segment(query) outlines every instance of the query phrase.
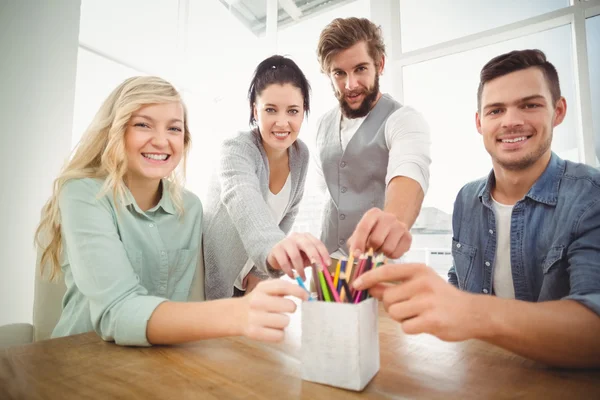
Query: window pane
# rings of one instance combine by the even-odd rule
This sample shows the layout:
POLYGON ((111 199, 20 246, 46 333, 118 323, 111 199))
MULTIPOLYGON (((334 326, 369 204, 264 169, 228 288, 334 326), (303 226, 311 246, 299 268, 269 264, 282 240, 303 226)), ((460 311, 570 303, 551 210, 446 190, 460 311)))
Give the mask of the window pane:
POLYGON ((184 99, 188 108, 190 129, 192 136, 192 146, 187 171, 187 187, 204 200, 209 180, 219 156, 218 150, 223 140, 234 135, 239 131, 248 129, 249 107, 247 100, 247 92, 253 72, 257 65, 265 57, 263 41, 255 36, 218 1, 191 1, 189 11, 189 22, 187 36, 187 59, 185 75, 186 88, 184 99))
MULTIPOLYGON (((557 69, 560 79, 562 92, 568 103, 568 111, 565 120, 554 131, 552 148, 561 157, 579 162, 576 135, 576 116, 578 112, 576 105, 570 24, 561 27, 493 45, 409 66, 403 69, 404 77, 405 102, 423 112, 431 127, 432 137, 432 161, 430 186, 419 218, 413 229, 415 234, 410 257, 416 257, 420 252, 420 260, 435 249, 450 249, 451 222, 450 217, 456 195, 462 186, 468 182, 487 175, 491 168, 491 160, 475 127, 476 97, 480 70, 485 63, 495 56, 515 49, 540 48, 557 69)), ((444 274, 450 265, 449 253, 445 261, 444 274)))
POLYGON ((179 62, 176 51, 178 2, 170 0, 154 0, 150 2, 142 0, 83 0, 81 8, 80 41, 119 60, 123 60, 132 65, 165 78, 170 78, 173 72, 175 63, 179 62))
POLYGON ((597 111, 600 110, 600 15, 586 20, 587 38, 587 42, 589 65, 590 85, 591 89, 592 103, 593 129, 595 140, 596 157, 600 160, 600 112, 597 111))
POLYGON ((505 0, 501 2, 494 2, 486 0, 456 0, 452 1, 444 0, 401 0, 401 21, 402 51, 406 52, 469 35, 539 15, 569 6, 569 0, 505 0))
POLYGON ((113 89, 125 80, 130 77, 143 74, 139 72, 94 54, 79 47, 77 69, 74 113, 72 141, 72 148, 76 145, 87 128, 103 102, 113 89))

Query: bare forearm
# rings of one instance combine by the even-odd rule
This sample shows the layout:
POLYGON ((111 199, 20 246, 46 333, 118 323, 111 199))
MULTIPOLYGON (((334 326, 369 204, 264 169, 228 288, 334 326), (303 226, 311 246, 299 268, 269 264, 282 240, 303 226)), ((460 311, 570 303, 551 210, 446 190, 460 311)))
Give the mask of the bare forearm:
POLYGON ((241 316, 239 312, 239 299, 224 299, 206 302, 163 302, 156 308, 148 322, 146 331, 147 339, 151 344, 174 344, 228 336, 234 336, 241 335, 241 316))
POLYGON ((528 358, 554 366, 575 368, 596 367, 600 366, 600 317, 584 306, 572 300, 563 300, 535 303, 513 300, 502 299, 490 296, 477 295, 477 300, 473 302, 475 308, 473 322, 479 328, 478 338, 501 347, 528 358))
POLYGON ((419 183, 413 179, 401 176, 397 176, 390 181, 387 189, 384 210, 385 211, 396 215, 399 221, 403 222, 410 229, 414 223, 419 214, 424 197, 424 193, 419 183))

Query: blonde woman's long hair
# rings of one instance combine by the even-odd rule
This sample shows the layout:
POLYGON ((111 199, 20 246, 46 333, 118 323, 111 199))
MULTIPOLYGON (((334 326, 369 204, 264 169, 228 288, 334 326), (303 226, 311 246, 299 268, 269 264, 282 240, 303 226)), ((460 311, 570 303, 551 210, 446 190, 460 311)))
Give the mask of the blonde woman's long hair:
POLYGON ((124 178, 127 171, 127 162, 124 137, 131 115, 145 105, 177 102, 183 105, 184 113, 184 149, 182 165, 167 178, 170 182, 169 191, 179 215, 183 216, 183 205, 181 189, 185 178, 185 168, 188 150, 191 144, 191 139, 187 121, 187 112, 179 93, 170 83, 157 76, 130 77, 117 87, 105 100, 70 158, 53 184, 52 194, 42 210, 40 223, 36 231, 34 242, 38 250, 42 252, 40 260, 40 269, 43 275, 46 266, 50 265, 49 280, 55 280, 61 273, 62 236, 59 204, 58 200, 62 188, 69 180, 84 178, 97 178, 104 179, 104 185, 99 197, 111 192, 117 205, 125 199, 126 189, 124 178))

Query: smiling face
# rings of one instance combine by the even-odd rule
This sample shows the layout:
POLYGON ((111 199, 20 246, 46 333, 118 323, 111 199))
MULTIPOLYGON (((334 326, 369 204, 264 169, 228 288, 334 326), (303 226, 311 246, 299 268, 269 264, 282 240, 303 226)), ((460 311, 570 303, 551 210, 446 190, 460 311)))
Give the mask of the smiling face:
POLYGON ((380 95, 379 82, 379 76, 383 70, 384 56, 376 67, 375 62, 369 54, 366 42, 361 41, 346 49, 341 51, 332 58, 329 76, 336 96, 340 104, 341 109, 344 115, 348 118, 360 118, 366 116, 374 106, 380 95))
POLYGON ((145 105, 132 114, 125 132, 125 147, 128 167, 127 174, 127 180, 146 181, 158 183, 161 179, 170 175, 180 162, 184 152, 184 115, 183 106, 179 103, 172 103, 145 105))
POLYGON ((268 86, 259 93, 257 95, 253 110, 255 119, 259 128, 263 143, 266 149, 280 151, 287 150, 297 139, 304 117, 304 100, 301 90, 292 84, 287 83, 285 84, 272 84, 268 86))
POLYGON ((499 167, 508 170, 524 170, 538 163, 546 162, 550 157, 553 128, 562 122, 566 113, 566 102, 562 97, 554 104, 544 73, 538 68, 533 67, 506 74, 484 84, 481 99, 481 109, 476 115, 476 124, 478 132, 483 136, 485 148, 491 156, 495 168, 499 167))

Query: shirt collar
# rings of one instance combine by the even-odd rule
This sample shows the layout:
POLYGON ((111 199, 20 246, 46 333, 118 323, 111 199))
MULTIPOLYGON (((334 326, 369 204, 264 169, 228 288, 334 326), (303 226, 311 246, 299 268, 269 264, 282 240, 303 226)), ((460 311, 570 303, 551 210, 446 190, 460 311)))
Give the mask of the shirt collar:
MULTIPOLYGON (((146 211, 147 212, 154 212, 160 208, 167 213, 173 215, 176 213, 174 205, 169 191, 170 183, 167 179, 162 179, 161 182, 162 189, 162 193, 161 198, 156 206, 146 211)), ((127 187, 125 195, 125 206, 132 205, 138 213, 145 214, 145 212, 140 209, 132 194, 127 187)))
MULTIPOLYGON (((552 206, 557 204, 560 181, 565 171, 566 165, 565 161, 552 152, 550 161, 542 174, 531 187, 525 197, 528 197, 535 201, 552 206)), ((493 169, 489 174, 486 183, 479 193, 479 197, 483 204, 490 207, 492 202, 491 197, 491 190, 495 184, 495 177, 493 169)))

